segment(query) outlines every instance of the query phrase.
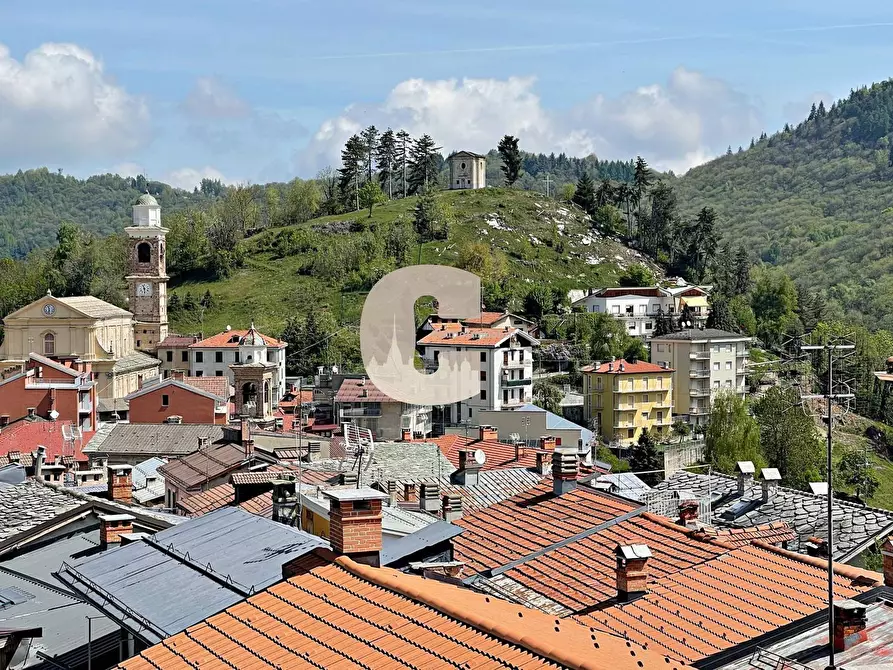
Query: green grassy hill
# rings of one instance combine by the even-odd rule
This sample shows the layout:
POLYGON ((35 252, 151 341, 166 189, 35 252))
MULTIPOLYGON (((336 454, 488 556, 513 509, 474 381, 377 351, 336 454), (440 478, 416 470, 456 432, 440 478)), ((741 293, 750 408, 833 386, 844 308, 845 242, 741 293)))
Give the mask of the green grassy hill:
MULTIPOLYGON (((182 279, 173 284, 170 291, 182 300, 188 292, 197 299, 210 290, 214 300, 211 309, 172 313, 172 329, 182 332, 218 332, 227 326, 244 327, 253 320, 260 329, 273 335, 280 332, 288 317, 314 310, 328 311, 342 325, 358 322, 366 287, 340 292, 331 277, 317 272, 322 265, 342 263, 342 256, 334 252, 343 239, 363 244, 378 227, 402 223, 411 225, 417 197, 378 206, 370 219, 365 211, 314 219, 295 226, 267 230, 246 240, 247 255, 245 265, 226 279, 215 281, 182 279), (314 248, 281 257, 276 250, 277 238, 295 230, 315 239, 314 248)), ((619 242, 592 231, 590 221, 579 209, 532 192, 504 189, 438 192, 438 199, 452 208, 455 218, 447 240, 424 243, 421 253, 422 263, 455 265, 464 242, 483 242, 504 253, 508 261, 505 284, 523 287, 524 292, 537 285, 551 285, 564 290, 613 284, 624 268, 643 261, 642 257, 619 242)), ((384 259, 372 256, 360 260, 364 271, 380 266, 379 275, 393 268, 384 259)), ((418 262, 418 247, 414 245, 410 255, 411 263, 418 262)))
POLYGON ((734 243, 743 243, 754 256, 785 268, 797 281, 822 290, 839 312, 863 320, 867 326, 893 328, 893 170, 890 159, 893 142, 893 80, 854 91, 848 99, 837 102, 825 113, 823 106, 809 120, 764 139, 745 152, 723 156, 673 181, 683 212, 692 216, 704 204, 714 207, 719 215, 720 233, 734 243))

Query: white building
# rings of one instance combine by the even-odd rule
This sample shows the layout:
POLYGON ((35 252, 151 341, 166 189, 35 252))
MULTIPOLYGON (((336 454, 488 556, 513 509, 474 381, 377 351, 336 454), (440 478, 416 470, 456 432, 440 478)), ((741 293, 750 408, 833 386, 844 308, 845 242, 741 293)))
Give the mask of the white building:
POLYGON ((590 289, 587 295, 573 302, 573 307, 591 313, 606 313, 624 321, 629 335, 646 338, 651 338, 656 326, 656 320, 661 313, 677 319, 685 307, 689 307, 695 325, 700 325, 706 321, 709 313, 709 290, 705 287, 684 285, 665 288, 661 287, 614 288, 590 289))
POLYGON ((675 370, 673 385, 674 416, 687 419, 694 425, 704 425, 708 422, 712 396, 721 391, 730 391, 742 397, 746 394, 745 377, 749 357, 750 337, 715 329, 688 329, 654 338, 651 341, 651 363, 664 364, 675 370))
POLYGON ((486 156, 467 151, 460 151, 449 157, 450 165, 450 189, 478 189, 486 187, 486 156))
POLYGON ((470 350, 479 353, 480 369, 480 391, 478 395, 444 408, 444 419, 445 423, 477 422, 479 413, 486 410, 514 409, 532 401, 533 369, 533 347, 540 343, 527 333, 515 328, 470 328, 459 324, 440 324, 417 342, 427 369, 435 367, 444 352, 470 350))
POLYGON ((343 380, 334 398, 339 424, 352 423, 370 430, 377 440, 398 440, 423 439, 431 435, 432 429, 431 407, 404 403, 391 398, 382 392, 367 378, 358 379, 348 378, 343 380))
POLYGON ((278 401, 285 395, 286 389, 285 365, 287 343, 258 332, 252 324, 249 330, 228 330, 190 345, 189 346, 189 368, 191 376, 226 376, 232 385, 236 382, 230 366, 234 364, 255 363, 275 364, 276 368, 273 373, 273 407, 278 406, 278 401))

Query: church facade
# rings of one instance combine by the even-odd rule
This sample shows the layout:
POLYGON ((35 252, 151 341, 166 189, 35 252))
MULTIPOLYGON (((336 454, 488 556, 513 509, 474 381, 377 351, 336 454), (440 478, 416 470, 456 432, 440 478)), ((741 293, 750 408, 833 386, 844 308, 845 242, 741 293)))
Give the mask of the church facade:
POLYGON ((450 189, 480 189, 486 187, 486 156, 467 151, 460 151, 449 157, 450 165, 450 189))
POLYGON ((144 194, 133 207, 133 225, 126 229, 130 245, 128 280, 131 312, 91 296, 57 297, 50 293, 3 318, 5 337, 0 349, 0 378, 22 371, 32 352, 57 361, 81 361, 89 364, 94 376, 99 418, 123 417, 127 410, 126 396, 138 389, 144 380, 158 376, 160 361, 152 355, 157 345, 167 334, 167 280, 164 250, 166 230, 161 225, 160 207, 152 196, 144 194))

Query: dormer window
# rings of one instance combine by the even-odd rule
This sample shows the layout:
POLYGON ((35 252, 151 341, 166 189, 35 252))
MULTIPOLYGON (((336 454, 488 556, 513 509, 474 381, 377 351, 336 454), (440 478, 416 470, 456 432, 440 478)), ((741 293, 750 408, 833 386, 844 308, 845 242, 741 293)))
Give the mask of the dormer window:
POLYGON ((240 338, 239 337, 238 335, 234 335, 229 339, 229 343, 239 343, 240 338))

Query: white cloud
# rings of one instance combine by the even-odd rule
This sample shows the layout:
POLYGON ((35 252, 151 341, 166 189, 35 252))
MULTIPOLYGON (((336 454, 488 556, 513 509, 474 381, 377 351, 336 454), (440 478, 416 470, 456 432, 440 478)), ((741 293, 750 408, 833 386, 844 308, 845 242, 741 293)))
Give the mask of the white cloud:
POLYGON ((210 166, 206 166, 202 168, 196 168, 186 167, 170 171, 164 174, 161 178, 162 181, 174 187, 183 189, 190 190, 200 185, 202 179, 206 179, 218 180, 225 184, 233 184, 238 183, 238 180, 229 178, 225 176, 218 170, 210 166))
POLYGON ((28 53, 20 63, 12 57, 8 48, 0 43, 0 167, 9 168, 40 164, 78 163, 85 160, 125 157, 146 144, 150 133, 150 116, 146 103, 140 98, 129 94, 109 77, 100 61, 89 51, 73 44, 46 43, 28 53))
POLYGON ((656 168, 683 171, 724 151, 729 143, 739 144, 760 131, 760 114, 750 99, 721 80, 678 67, 664 84, 652 84, 611 97, 598 94, 570 110, 546 109, 534 89, 535 78, 440 80, 411 79, 398 84, 380 105, 349 106, 340 116, 325 121, 296 159, 300 172, 307 173, 327 163, 337 164, 341 148, 348 137, 370 123, 380 127, 403 127, 414 136, 427 132, 447 151, 458 149, 485 151, 494 148, 504 133, 519 136, 525 151, 562 152, 579 156, 595 153, 601 158, 628 159, 640 153, 656 168))
POLYGON ((145 168, 138 163, 126 162, 114 166, 111 170, 112 173, 124 177, 129 177, 134 178, 138 176, 146 174, 145 168))
POLYGON ((783 106, 783 112, 785 120, 795 125, 807 119, 813 104, 817 104, 823 100, 826 108, 829 108, 836 98, 830 93, 826 91, 816 91, 803 98, 789 102, 783 106))
POLYGON ((214 77, 201 77, 196 80, 195 84, 183 102, 182 107, 187 114, 200 119, 243 119, 251 115, 251 107, 235 93, 214 77))

